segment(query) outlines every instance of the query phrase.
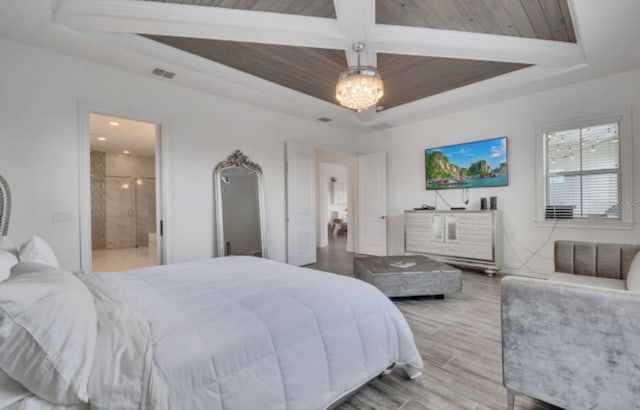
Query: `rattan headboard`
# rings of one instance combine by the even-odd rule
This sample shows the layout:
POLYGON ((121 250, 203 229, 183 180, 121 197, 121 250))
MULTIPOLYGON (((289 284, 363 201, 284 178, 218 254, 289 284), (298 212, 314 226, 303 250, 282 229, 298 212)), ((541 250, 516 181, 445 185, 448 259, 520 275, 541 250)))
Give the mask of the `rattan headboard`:
POLYGON ((11 203, 11 198, 9 186, 6 180, 0 175, 0 236, 6 236, 8 231, 9 223, 10 219, 11 203))

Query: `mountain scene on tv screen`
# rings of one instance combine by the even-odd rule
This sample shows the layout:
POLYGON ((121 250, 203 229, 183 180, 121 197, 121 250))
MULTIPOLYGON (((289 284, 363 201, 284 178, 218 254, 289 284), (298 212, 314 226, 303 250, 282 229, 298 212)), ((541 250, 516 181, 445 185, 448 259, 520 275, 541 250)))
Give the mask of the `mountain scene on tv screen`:
POLYGON ((503 186, 508 184, 507 148, 506 137, 494 139, 425 150, 425 158, 427 189, 440 189, 503 186))

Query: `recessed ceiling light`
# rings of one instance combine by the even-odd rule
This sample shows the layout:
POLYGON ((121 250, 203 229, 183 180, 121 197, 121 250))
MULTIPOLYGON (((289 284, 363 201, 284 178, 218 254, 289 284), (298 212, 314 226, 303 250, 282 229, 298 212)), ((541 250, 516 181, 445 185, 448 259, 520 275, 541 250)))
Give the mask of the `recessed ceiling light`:
POLYGON ((105 141, 108 139, 104 137, 98 137, 97 140, 101 141, 105 141))
POLYGON ((119 126, 120 124, 120 123, 115 121, 111 121, 110 120, 109 125, 114 126, 119 126))
POLYGON ((126 150, 125 151, 124 149, 123 154, 130 154, 130 151, 126 150))

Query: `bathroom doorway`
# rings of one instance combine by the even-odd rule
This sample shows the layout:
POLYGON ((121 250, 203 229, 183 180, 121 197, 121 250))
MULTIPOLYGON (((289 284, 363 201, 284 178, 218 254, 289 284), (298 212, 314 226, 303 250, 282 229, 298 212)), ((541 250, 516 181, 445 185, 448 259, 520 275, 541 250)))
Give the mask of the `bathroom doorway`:
POLYGON ((90 113, 90 161, 92 270, 96 272, 106 272, 121 271, 157 265, 159 249, 157 199, 157 152, 158 124, 101 114, 90 113))

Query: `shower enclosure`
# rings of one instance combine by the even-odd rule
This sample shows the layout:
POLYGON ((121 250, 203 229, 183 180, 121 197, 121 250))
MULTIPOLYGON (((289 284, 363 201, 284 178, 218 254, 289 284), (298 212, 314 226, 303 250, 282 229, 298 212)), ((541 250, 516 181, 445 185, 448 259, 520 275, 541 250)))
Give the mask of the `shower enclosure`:
MULTIPOLYGON (((156 184, 155 178, 148 177, 116 176, 108 176, 106 171, 109 167, 102 168, 100 165, 105 163, 104 153, 98 152, 92 152, 91 198, 92 206, 92 249, 112 249, 145 247, 149 245, 149 234, 156 232, 156 184)), ((151 171, 134 173, 150 175, 151 171)), ((152 157, 146 162, 153 164, 152 157)), ((130 161, 137 161, 135 157, 130 161)))
POLYGON ((148 246, 149 233, 155 232, 156 227, 155 216, 155 178, 105 177, 106 191, 106 249, 140 247, 148 246))

